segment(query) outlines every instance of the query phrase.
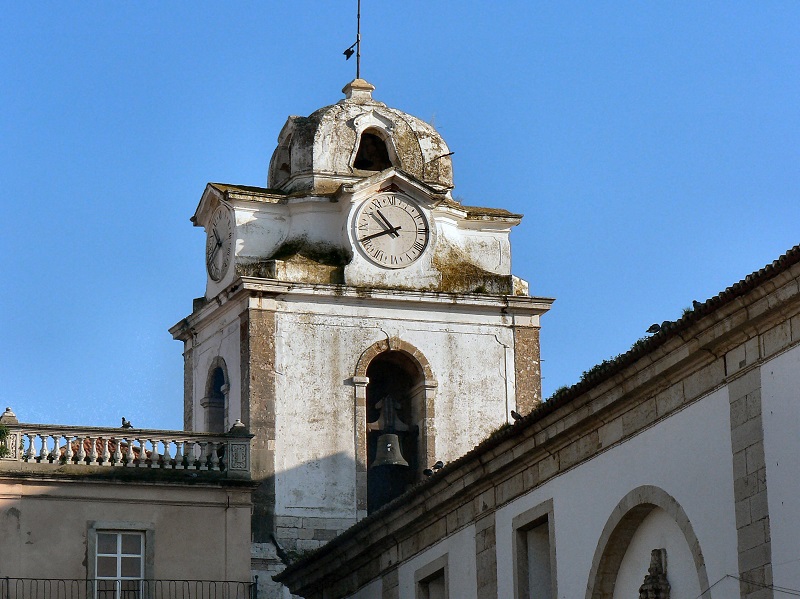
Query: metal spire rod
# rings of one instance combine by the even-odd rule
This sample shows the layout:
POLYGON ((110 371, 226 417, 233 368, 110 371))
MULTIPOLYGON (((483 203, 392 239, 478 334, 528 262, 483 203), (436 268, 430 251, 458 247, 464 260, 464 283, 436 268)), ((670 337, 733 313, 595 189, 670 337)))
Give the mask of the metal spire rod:
POLYGON ((358 0, 357 5, 357 30, 356 53, 356 78, 360 80, 360 60, 361 56, 360 49, 361 38, 360 27, 360 14, 361 0, 358 0))

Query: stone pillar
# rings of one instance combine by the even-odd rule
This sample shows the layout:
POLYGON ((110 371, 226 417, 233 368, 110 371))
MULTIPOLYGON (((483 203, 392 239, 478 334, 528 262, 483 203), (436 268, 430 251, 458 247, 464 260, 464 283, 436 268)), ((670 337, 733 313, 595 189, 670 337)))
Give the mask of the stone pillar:
POLYGON ((515 410, 522 415, 526 415, 536 408, 542 401, 539 328, 534 326, 522 326, 516 325, 514 329, 514 362, 516 385, 516 405, 515 410))
POLYGON ((254 436, 251 445, 251 478, 261 483, 253 495, 252 536, 255 543, 270 542, 274 530, 275 484, 275 464, 274 457, 275 435, 275 410, 276 392, 274 364, 275 360, 275 315, 273 311, 256 308, 251 305, 240 315, 241 387, 241 419, 254 436))
POLYGON ((761 371, 759 366, 730 381, 728 387, 730 404, 735 508, 741 599, 766 599, 774 596, 772 590, 764 587, 772 584, 772 577, 770 524, 767 499, 767 487, 761 400, 761 371))
POLYGON ((184 428, 185 431, 194 431, 193 382, 194 378, 193 374, 193 350, 191 338, 184 342, 184 408, 183 412, 184 428))
POLYGON ((478 585, 477 594, 477 599, 497 599, 497 570, 495 512, 492 513, 476 522, 476 532, 475 536, 476 546, 476 565, 478 585))
POLYGON ((369 378, 365 376, 354 376, 351 380, 354 387, 354 422, 356 461, 356 501, 357 519, 360 520, 367 516, 367 452, 366 429, 367 422, 366 407, 366 392, 369 378))

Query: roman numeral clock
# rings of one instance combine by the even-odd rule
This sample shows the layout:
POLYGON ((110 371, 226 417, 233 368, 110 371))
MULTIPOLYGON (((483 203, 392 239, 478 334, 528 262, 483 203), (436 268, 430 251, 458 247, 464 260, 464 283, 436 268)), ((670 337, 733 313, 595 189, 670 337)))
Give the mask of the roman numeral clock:
POLYGON ((378 266, 395 269, 408 266, 416 261, 423 253, 429 244, 430 230, 428 221, 418 205, 406 194, 389 192, 378 194, 362 204, 355 213, 353 239, 357 248, 367 260, 378 266))

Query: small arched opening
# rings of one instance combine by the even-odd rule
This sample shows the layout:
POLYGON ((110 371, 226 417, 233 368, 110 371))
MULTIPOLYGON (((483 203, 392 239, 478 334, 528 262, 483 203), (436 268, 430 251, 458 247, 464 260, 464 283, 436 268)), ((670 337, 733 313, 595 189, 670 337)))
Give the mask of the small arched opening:
POLYGON ((201 403, 205 418, 205 431, 215 433, 222 433, 226 431, 227 408, 227 398, 229 387, 227 372, 224 360, 217 358, 213 362, 210 368, 206 386, 206 393, 201 403))
POLYGON ((366 390, 367 452, 367 508, 369 514, 400 495, 417 480, 425 454, 419 424, 424 418, 420 391, 423 387, 424 374, 419 365, 404 351, 390 350, 380 354, 371 361, 367 369, 368 384, 366 390))
POLYGON ((367 129, 360 135, 359 146, 353 164, 353 168, 360 170, 373 171, 381 171, 393 166, 385 140, 373 129, 367 129))

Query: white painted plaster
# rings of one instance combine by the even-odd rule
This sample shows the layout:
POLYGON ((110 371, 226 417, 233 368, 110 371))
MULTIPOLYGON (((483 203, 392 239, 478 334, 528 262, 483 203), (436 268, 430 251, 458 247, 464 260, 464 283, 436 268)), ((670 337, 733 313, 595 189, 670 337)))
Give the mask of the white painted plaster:
MULTIPOLYGON (((555 531, 559 597, 567 599, 583 599, 598 540, 614 508, 628 492, 642 485, 653 485, 661 488, 680 504, 690 520, 704 556, 710 584, 729 574, 737 575, 738 565, 730 442, 730 421, 727 389, 721 389, 622 444, 559 476, 497 511, 496 519, 498 579, 498 597, 513 597, 512 518, 550 499, 554 502, 553 522, 555 531)), ((732 586, 718 584, 712 592, 711 599, 729 599, 732 586)))
POLYGON ((507 421, 509 400, 513 405, 513 387, 507 388, 507 381, 513 381, 513 356, 508 360, 505 355, 513 340, 513 332, 496 318, 495 326, 443 322, 437 313, 406 311, 357 310, 352 307, 340 306, 340 315, 306 313, 301 304, 283 304, 277 320, 276 343, 276 381, 278 401, 276 408, 276 446, 282 449, 276 453, 276 500, 279 512, 294 515, 310 515, 309 509, 322 511, 319 515, 355 517, 355 470, 354 389, 349 381, 363 352, 377 342, 395 336, 417 348, 427 359, 438 384, 435 403, 436 425, 436 457, 446 462, 463 455, 498 426, 507 421))
POLYGON ((419 570, 447 553, 449 597, 454 598, 477 597, 475 526, 472 525, 443 540, 404 563, 398 567, 399 590, 399 599, 416 599, 415 578, 415 573, 419 570))
POLYGON ((682 532, 673 518, 663 510, 656 508, 643 520, 633 537, 622 561, 614 587, 613 599, 627 599, 639 596, 639 588, 648 572, 652 549, 666 549, 666 569, 667 579, 670 585, 670 599, 697 599, 701 593, 697 572, 690 549, 682 532))
POLYGON ((354 594, 349 596, 348 599, 380 599, 382 596, 382 579, 376 579, 360 589, 354 594))
POLYGON ((800 453, 800 347, 796 347, 766 362, 761 368, 762 382, 762 419, 764 430, 764 446, 768 491, 773 577, 774 585, 800 590, 800 520, 796 517, 800 510, 800 476, 798 472, 798 457, 800 453))

